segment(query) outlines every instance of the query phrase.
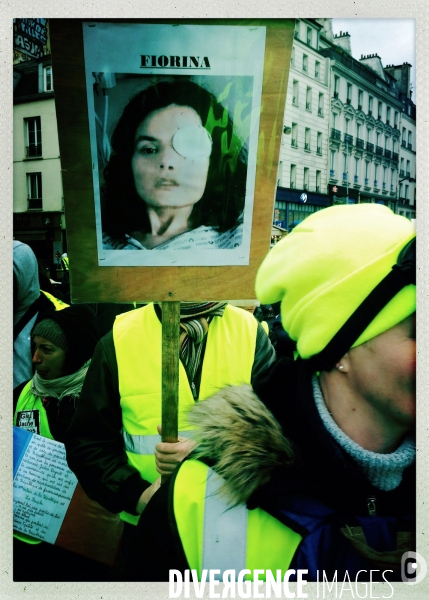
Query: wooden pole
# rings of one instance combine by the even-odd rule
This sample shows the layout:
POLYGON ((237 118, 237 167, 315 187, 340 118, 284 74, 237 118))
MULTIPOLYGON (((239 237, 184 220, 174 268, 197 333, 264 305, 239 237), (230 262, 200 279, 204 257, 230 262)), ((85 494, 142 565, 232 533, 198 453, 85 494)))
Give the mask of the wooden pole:
POLYGON ((178 301, 166 301, 162 303, 162 441, 167 442, 178 442, 178 394, 179 372, 180 302, 178 301))

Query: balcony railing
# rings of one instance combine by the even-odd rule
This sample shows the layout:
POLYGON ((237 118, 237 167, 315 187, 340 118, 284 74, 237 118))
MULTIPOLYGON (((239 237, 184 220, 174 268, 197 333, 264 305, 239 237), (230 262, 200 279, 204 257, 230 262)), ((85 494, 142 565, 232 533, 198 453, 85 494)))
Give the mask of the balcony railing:
POLYGON ((393 152, 392 155, 392 159, 397 162, 399 161, 399 154, 395 152, 393 152))
POLYGON ((31 144, 28 146, 26 146, 26 157, 28 158, 41 157, 42 155, 42 144, 31 144))
POLYGON ((344 171, 342 176, 343 182, 347 182, 348 180, 348 174, 345 172, 344 171))
POLYGON ((311 104, 310 102, 306 102, 306 110, 309 111, 311 110, 311 104))
POLYGON ((331 139, 339 141, 341 141, 341 133, 339 130, 332 128, 331 131, 331 139))
POLYGON ((315 152, 319 155, 322 155, 322 149, 319 145, 317 148, 317 152, 315 152))
POLYGON ((323 109, 322 107, 318 107, 318 116, 323 116, 323 109))
POLYGON ((356 138, 356 148, 360 149, 364 149, 364 140, 359 138, 356 138))
POLYGON ((401 142, 401 146, 405 148, 407 147, 407 144, 405 140, 402 140, 401 142))
POLYGON ((391 151, 387 149, 385 149, 384 152, 385 158, 390 159, 392 155, 391 151))
POLYGON ((309 143, 305 143, 305 149, 306 151, 310 151, 310 145, 309 143))
POLYGON ((413 144, 409 143, 408 142, 407 147, 409 150, 412 150, 412 145, 413 144))
POLYGON ((377 180, 374 180, 374 186, 372 187, 377 188, 378 187, 378 183, 377 180))
POLYGON ((367 178, 365 178, 364 181, 365 186, 368 186, 369 184, 369 179, 367 178))
POLYGON ((290 182, 290 187, 291 189, 295 189, 295 182, 293 181, 290 182))
POLYGON ((354 182, 355 184, 358 183, 359 179, 358 175, 355 175, 354 178, 354 182))
POLYGON ((348 145, 353 145, 353 136, 349 134, 345 133, 344 136, 344 143, 346 143, 348 145))
POLYGON ((298 106, 298 101, 297 96, 293 96, 292 100, 292 104, 296 106, 298 106))
POLYGON ((291 139, 291 146, 295 148, 297 148, 297 140, 295 139, 291 139))
POLYGON ((373 153, 374 151, 374 144, 369 142, 367 142, 366 147, 367 152, 373 153))
POLYGON ((42 203, 42 198, 28 198, 28 210, 42 210, 43 206, 42 203))
POLYGON ((377 156, 383 156, 383 148, 379 146, 376 146, 375 152, 377 156))
POLYGON ((400 169, 399 173, 402 178, 405 174, 405 173, 403 169, 400 169))
POLYGON ((337 93, 339 92, 335 91, 334 90, 333 97, 337 99, 339 94, 337 93))
POLYGON ((331 169, 330 170, 330 178, 333 178, 335 175, 335 170, 331 169))

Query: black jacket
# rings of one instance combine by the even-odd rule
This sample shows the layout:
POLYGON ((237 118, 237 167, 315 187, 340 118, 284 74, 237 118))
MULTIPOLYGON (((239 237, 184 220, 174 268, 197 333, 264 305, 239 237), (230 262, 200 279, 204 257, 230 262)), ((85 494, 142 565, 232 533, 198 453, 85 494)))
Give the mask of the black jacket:
MULTIPOLYGON (((271 470, 268 477, 264 476, 274 451, 267 447, 266 456, 258 456, 241 490, 237 490, 237 477, 226 475, 228 490, 246 502, 249 509, 260 507, 286 524, 291 525, 285 517, 285 507, 300 505, 300 498, 325 507, 335 515, 335 521, 355 524, 354 516, 368 517, 368 498, 375 498, 377 515, 392 517, 408 531, 415 515, 416 482, 414 465, 405 470, 401 484, 393 491, 386 492, 374 489, 367 477, 353 460, 336 442, 324 426, 314 402, 310 371, 303 361, 293 362, 287 359, 279 359, 264 376, 254 383, 254 389, 281 426, 284 436, 292 442, 295 460, 292 464, 279 466, 278 461, 271 470), (255 477, 260 480, 254 492, 246 495, 246 488, 253 486, 255 477)), ((168 581, 168 569, 189 569, 179 537, 172 508, 174 476, 155 494, 143 513, 138 525, 139 541, 136 547, 138 562, 136 567, 143 581, 168 581)), ((332 544, 327 555, 319 562, 336 569, 335 561, 340 561, 340 555, 332 544)), ((209 464, 216 470, 216 462, 210 460, 210 454, 219 458, 219 451, 214 448, 212 453, 205 440, 204 430, 201 436, 209 464)), ((204 407, 208 413, 211 400, 205 400, 204 407)), ((346 543, 338 530, 337 540, 341 543, 346 543)), ((233 467, 242 473, 243 467, 239 464, 233 467)), ((242 416, 247 411, 243 405, 239 410, 242 416)), ((229 437, 234 434, 230 430, 223 433, 229 437)), ((306 568, 301 563, 299 568, 306 568)))
MULTIPOLYGON (((69 429, 65 443, 69 467, 76 475, 87 495, 108 510, 115 513, 125 511, 134 514, 138 500, 143 492, 150 484, 141 478, 140 473, 129 463, 124 448, 122 433, 122 415, 120 401, 117 363, 112 332, 108 332, 97 345, 82 390, 73 421, 69 429)), ((274 360, 275 352, 263 328, 258 324, 254 363, 252 369, 252 380, 261 374, 274 360)))

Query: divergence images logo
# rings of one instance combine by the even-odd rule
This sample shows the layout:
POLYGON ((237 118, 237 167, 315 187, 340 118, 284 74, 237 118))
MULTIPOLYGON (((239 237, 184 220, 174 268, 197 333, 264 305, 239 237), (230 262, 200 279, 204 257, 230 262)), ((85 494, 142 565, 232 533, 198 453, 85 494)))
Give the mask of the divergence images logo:
POLYGON ((427 564, 424 558, 419 553, 410 551, 403 554, 401 561, 401 578, 403 582, 410 585, 414 585, 421 582, 425 577, 427 573, 427 564))

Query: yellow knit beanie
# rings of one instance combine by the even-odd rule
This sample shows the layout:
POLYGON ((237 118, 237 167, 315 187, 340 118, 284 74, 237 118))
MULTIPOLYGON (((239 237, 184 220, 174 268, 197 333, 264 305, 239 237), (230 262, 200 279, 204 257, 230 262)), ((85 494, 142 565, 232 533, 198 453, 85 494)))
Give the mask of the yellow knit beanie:
MULTIPOLYGON (((256 295, 263 305, 281 301, 281 319, 284 328, 296 343, 299 355, 305 359, 320 353, 368 295, 391 270, 404 246, 416 236, 412 222, 395 214, 385 206, 376 204, 359 204, 355 205, 339 205, 320 210, 308 217, 269 251, 258 272, 255 285, 256 295)), ((382 309, 353 345, 359 345, 394 326, 414 312, 416 308, 416 285, 407 285, 382 309)))

